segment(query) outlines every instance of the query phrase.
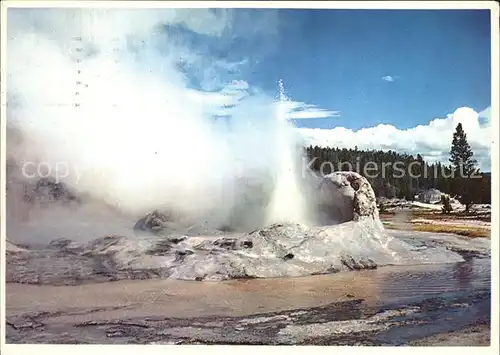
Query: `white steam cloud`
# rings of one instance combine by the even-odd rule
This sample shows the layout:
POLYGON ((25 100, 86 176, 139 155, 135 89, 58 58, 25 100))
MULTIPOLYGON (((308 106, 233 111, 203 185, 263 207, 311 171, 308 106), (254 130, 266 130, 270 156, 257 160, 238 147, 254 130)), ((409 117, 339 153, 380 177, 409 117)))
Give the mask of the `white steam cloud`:
MULTIPOLYGON (((232 11, 160 9, 148 10, 17 9, 8 13, 8 125, 19 129, 23 136, 25 145, 23 154, 20 149, 8 152, 25 161, 41 161, 50 163, 53 168, 61 162, 70 168, 67 183, 127 212, 141 214, 156 208, 168 207, 199 216, 214 212, 223 223, 240 203, 259 194, 244 192, 253 186, 268 188, 266 177, 273 179, 274 167, 280 158, 272 147, 277 130, 292 128, 280 126, 275 118, 273 98, 251 89, 245 81, 225 82, 223 87, 211 92, 193 89, 179 65, 180 61, 201 72, 202 86, 216 86, 221 82, 217 72, 240 64, 214 60, 210 66, 176 33, 170 34, 170 29, 182 28, 193 33, 216 38, 231 28, 232 11), (214 121, 214 113, 231 116, 230 122, 214 121)), ((251 215, 251 211, 245 210, 243 214, 251 215)))

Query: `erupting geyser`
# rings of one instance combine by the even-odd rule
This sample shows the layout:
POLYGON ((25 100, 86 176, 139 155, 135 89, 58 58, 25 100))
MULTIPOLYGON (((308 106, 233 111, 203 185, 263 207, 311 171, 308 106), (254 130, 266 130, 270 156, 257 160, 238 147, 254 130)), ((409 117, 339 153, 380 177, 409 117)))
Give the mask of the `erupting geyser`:
POLYGON ((287 120, 293 105, 285 97, 283 83, 279 81, 279 102, 242 80, 229 81, 218 71, 236 63, 221 62, 204 69, 215 57, 202 58, 190 36, 168 32, 178 24, 202 35, 222 36, 227 28, 225 18, 201 9, 195 13, 172 9, 116 12, 84 9, 66 9, 56 12, 48 8, 43 11, 10 11, 8 27, 8 132, 18 132, 20 139, 9 133, 8 210, 15 215, 18 210, 11 208, 17 200, 28 201, 18 209, 30 209, 22 221, 8 220, 9 258, 7 281, 58 284, 153 277, 193 280, 216 280, 236 278, 300 276, 375 267, 381 265, 464 261, 460 255, 443 247, 417 248, 386 233, 378 217, 375 195, 367 179, 354 172, 336 172, 325 177, 305 173, 301 164, 302 150, 294 128, 287 120), (41 161, 53 176, 43 184, 22 174, 25 161, 36 167, 41 161), (52 239, 49 247, 32 252, 13 243, 44 244, 52 239), (214 123, 214 116, 228 117, 228 125, 214 123), (213 73, 194 88, 200 73, 213 73), (181 57, 190 58, 195 62, 179 63, 181 57), (203 25, 191 19, 207 18, 203 25), (241 169, 233 169, 236 161, 241 169))
POLYGON ((297 169, 297 163, 298 153, 287 122, 287 116, 288 110, 286 104, 288 100, 284 92, 283 80, 279 80, 279 100, 276 106, 276 117, 277 123, 275 147, 277 154, 278 161, 276 166, 275 183, 270 205, 268 219, 268 223, 308 223, 305 197, 301 188, 300 179, 297 169))

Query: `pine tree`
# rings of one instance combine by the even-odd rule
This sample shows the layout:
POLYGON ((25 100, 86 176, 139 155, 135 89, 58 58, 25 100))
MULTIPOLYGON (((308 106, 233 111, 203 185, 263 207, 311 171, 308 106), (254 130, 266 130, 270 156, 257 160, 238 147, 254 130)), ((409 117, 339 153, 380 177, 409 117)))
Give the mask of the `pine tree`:
POLYGON ((458 123, 455 133, 453 135, 453 139, 451 148, 450 153, 451 156, 449 160, 452 164, 455 169, 460 169, 464 176, 465 177, 469 177, 472 173, 476 171, 477 161, 472 159, 473 153, 470 146, 467 141, 467 137, 464 131, 461 123, 458 123))
POLYGON ((467 137, 464 131, 461 123, 458 123, 452 141, 449 160, 454 170, 455 175, 454 177, 453 192, 460 195, 460 202, 464 204, 467 212, 474 201, 474 182, 471 178, 472 174, 477 171, 477 162, 473 158, 473 153, 470 146, 467 141, 467 137))
MULTIPOLYGON (((455 169, 450 165, 446 165, 439 162, 428 165, 419 153, 414 157, 410 155, 393 151, 359 150, 335 147, 331 148, 322 148, 312 145, 306 148, 309 159, 317 158, 311 168, 318 172, 323 158, 334 163, 334 169, 348 170, 349 162, 356 168, 356 156, 360 157, 360 172, 363 172, 367 163, 372 161, 380 164, 384 162, 398 163, 397 170, 395 166, 386 166, 385 178, 381 173, 371 181, 376 196, 397 196, 412 199, 417 191, 417 187, 424 189, 433 187, 451 196, 462 195, 464 191, 462 187, 453 185, 452 171, 455 169), (408 171, 412 162, 419 162, 412 165, 413 169, 420 169, 427 166, 427 178, 423 175, 413 181, 409 179, 409 174, 401 174, 400 169, 408 171)), ((491 175, 484 174, 475 174, 482 179, 469 179, 472 183, 472 191, 474 198, 474 203, 489 203, 491 196, 491 175)), ((460 140, 457 135, 457 146, 460 140)))

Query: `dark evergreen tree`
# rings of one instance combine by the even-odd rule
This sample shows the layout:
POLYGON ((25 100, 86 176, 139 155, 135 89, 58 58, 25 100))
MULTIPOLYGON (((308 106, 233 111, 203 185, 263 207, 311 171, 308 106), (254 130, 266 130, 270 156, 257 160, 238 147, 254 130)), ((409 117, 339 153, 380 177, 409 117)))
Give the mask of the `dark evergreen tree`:
MULTIPOLYGON (((313 170, 319 171, 322 162, 332 162, 335 171, 342 170, 349 170, 350 167, 365 176, 365 168, 369 162, 373 168, 372 161, 378 165, 378 171, 367 170, 370 176, 369 180, 377 196, 405 198, 411 200, 419 191, 432 188, 436 188, 444 193, 454 196, 461 193, 460 189, 452 190, 452 167, 438 162, 431 164, 425 162, 422 156, 418 154, 414 157, 410 155, 397 153, 393 151, 367 151, 351 149, 327 148, 309 146, 306 150, 306 154, 309 160, 317 158, 311 166, 313 170), (410 168, 416 174, 412 180, 409 173, 410 168), (359 160, 359 170, 356 164, 359 160), (401 173, 400 168, 406 172, 401 173)), ((472 179, 477 186, 474 191, 476 192, 474 203, 491 203, 491 175, 483 172, 480 179, 472 179)), ((329 172, 329 164, 324 167, 324 172, 329 172)))
POLYGON ((477 161, 473 159, 473 153, 470 146, 467 141, 467 137, 464 131, 461 123, 458 123, 455 133, 453 134, 453 138, 450 153, 450 158, 449 160, 456 172, 460 173, 464 177, 468 177, 477 170, 477 161))
POLYGON ((474 181, 475 174, 477 171, 477 161, 473 157, 473 153, 469 144, 461 123, 460 122, 457 126, 453 136, 450 153, 450 162, 454 171, 454 175, 452 187, 453 192, 458 195, 461 203, 465 205, 466 214, 468 212, 475 199, 477 200, 477 192, 476 186, 478 181, 474 181))

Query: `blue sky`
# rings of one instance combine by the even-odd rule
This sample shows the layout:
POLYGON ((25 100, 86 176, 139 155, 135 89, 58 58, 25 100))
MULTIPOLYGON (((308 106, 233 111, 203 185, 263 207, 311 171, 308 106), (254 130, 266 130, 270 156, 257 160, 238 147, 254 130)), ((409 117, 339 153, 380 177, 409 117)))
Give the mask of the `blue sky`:
MULTIPOLYGON (((490 123, 491 88, 490 37, 490 15, 488 10, 299 10, 259 9, 187 9, 87 11, 76 16, 87 16, 91 21, 75 21, 75 15, 65 10, 9 10, 10 32, 19 31, 26 34, 29 41, 33 33, 48 41, 46 50, 52 53, 54 44, 59 43, 59 53, 66 57, 74 34, 83 32, 79 24, 91 26, 84 31, 94 34, 81 44, 87 49, 90 61, 86 72, 96 71, 90 80, 108 71, 111 57, 121 74, 112 79, 131 86, 130 91, 143 84, 145 88, 128 98, 120 95, 121 102, 132 105, 138 94, 148 101, 153 94, 146 94, 153 79, 158 87, 153 96, 163 97, 175 95, 188 101, 188 106, 199 107, 209 117, 231 116, 243 121, 248 119, 273 120, 266 108, 278 95, 278 81, 282 79, 288 100, 288 118, 302 135, 305 144, 390 150, 422 155, 428 161, 447 161, 452 135, 457 123, 462 122, 472 148, 483 170, 490 169, 491 134, 490 123)), ((89 89, 89 97, 100 97, 89 89)), ((18 45, 20 53, 29 47, 18 45)), ((52 65, 47 59, 45 73, 52 65)), ((40 42, 28 42, 32 46, 40 46, 40 42)), ((74 92, 72 87, 62 92, 74 92)), ((73 70, 73 62, 66 70, 73 70)))
MULTIPOLYGON (((340 117, 302 120, 295 121, 298 127, 330 128, 340 125, 347 128, 357 129, 383 122, 403 129, 426 123, 434 118, 443 116, 462 106, 470 107, 479 112, 490 105, 490 34, 489 11, 451 10, 432 11, 376 10, 278 10, 274 16, 280 23, 262 23, 273 29, 268 32, 263 30, 245 38, 234 34, 241 28, 233 28, 231 40, 217 42, 221 56, 231 60, 248 60, 240 73, 230 75, 264 89, 270 94, 276 93, 276 83, 280 78, 284 81, 287 94, 295 100, 317 105, 323 108, 342 112, 340 117)), ((249 10, 256 17, 258 12, 271 13, 275 10, 249 10)))
POLYGON ((311 144, 349 146, 356 144, 367 149, 393 149, 414 154, 419 153, 428 159, 446 161, 453 129, 459 121, 469 129, 470 142, 482 167, 489 169, 490 139, 488 127, 484 125, 489 119, 489 108, 491 104, 490 14, 487 10, 269 10, 242 9, 232 11, 229 23, 217 37, 191 32, 181 25, 171 26, 168 31, 189 44, 191 51, 205 54, 203 66, 197 59, 195 66, 183 66, 193 88, 211 91, 218 90, 233 79, 272 97, 276 97, 278 80, 283 80, 287 96, 301 109, 305 110, 300 119, 292 120, 311 144), (365 143, 366 135, 380 137, 365 143), (218 68, 207 73, 207 68, 216 66, 217 62, 218 68), (392 126, 389 128, 375 128, 380 124, 392 126), (402 140, 411 140, 406 145, 402 140))
POLYGON ((278 40, 276 51, 261 64, 261 73, 270 73, 266 76, 257 74, 251 79, 264 82, 271 87, 273 79, 280 77, 285 81, 288 92, 295 99, 316 104, 325 108, 342 111, 342 118, 311 120, 298 122, 298 126, 327 128, 340 124, 345 127, 356 129, 381 122, 393 124, 400 128, 408 128, 450 112, 461 106, 467 106, 480 111, 490 105, 490 38, 489 11, 331 11, 283 11, 284 22, 293 22, 278 40), (391 76, 394 81, 385 81, 380 78, 391 76))

